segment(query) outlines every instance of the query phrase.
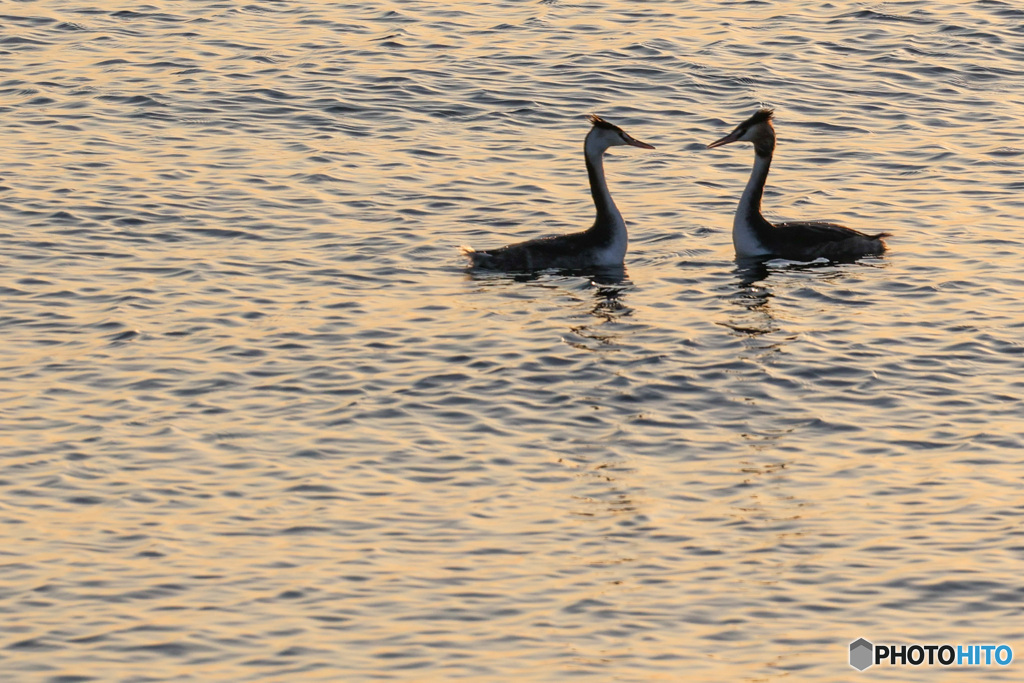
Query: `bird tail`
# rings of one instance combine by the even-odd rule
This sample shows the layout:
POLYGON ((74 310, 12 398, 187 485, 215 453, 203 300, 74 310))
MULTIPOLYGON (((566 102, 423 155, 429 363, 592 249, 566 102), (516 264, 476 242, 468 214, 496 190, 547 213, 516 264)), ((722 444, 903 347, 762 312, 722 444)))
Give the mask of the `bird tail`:
POLYGON ((480 252, 469 246, 463 245, 459 247, 460 251, 469 261, 471 266, 479 266, 488 254, 480 252))

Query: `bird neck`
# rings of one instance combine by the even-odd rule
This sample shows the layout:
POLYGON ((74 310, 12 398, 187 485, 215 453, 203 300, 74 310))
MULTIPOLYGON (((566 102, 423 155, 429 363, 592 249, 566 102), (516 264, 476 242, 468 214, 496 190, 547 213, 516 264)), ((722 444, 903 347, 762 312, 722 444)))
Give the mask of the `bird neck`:
POLYGON ((768 223, 761 214, 761 203, 766 182, 772 160, 775 143, 774 136, 769 140, 755 142, 755 160, 750 177, 741 197, 737 212, 736 219, 741 220, 748 225, 764 225, 768 223))
POLYGON ((596 219, 591 231, 612 233, 624 226, 624 222, 611 196, 606 179, 603 164, 603 156, 607 147, 593 142, 588 138, 585 147, 585 158, 592 196, 595 204, 596 212, 596 219))

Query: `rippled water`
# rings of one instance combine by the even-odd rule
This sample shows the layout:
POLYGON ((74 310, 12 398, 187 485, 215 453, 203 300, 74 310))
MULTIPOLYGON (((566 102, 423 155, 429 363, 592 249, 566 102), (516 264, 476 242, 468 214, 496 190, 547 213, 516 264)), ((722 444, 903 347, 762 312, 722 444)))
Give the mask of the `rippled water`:
MULTIPOLYGON (((1024 12, 1009 2, 776 3, 750 2, 243 3, 164 1, 103 7, 53 0, 0 3, 0 284, 2 455, 0 459, 0 672, 10 681, 671 680, 848 680, 847 643, 861 636, 875 642, 1008 643, 1023 658, 1024 231, 1024 12), (730 239, 732 213, 753 159, 749 146, 703 149, 764 103, 776 107, 779 147, 765 202, 771 218, 834 219, 868 232, 892 231, 889 254, 846 265, 737 264, 730 239), (658 147, 609 153, 610 186, 632 232, 624 273, 467 274, 457 246, 484 247, 587 227, 593 217, 580 150, 593 111, 658 147)), ((873 668, 873 678, 916 681, 936 670, 873 668)), ((969 674, 976 679, 1021 680, 1018 662, 969 674)))

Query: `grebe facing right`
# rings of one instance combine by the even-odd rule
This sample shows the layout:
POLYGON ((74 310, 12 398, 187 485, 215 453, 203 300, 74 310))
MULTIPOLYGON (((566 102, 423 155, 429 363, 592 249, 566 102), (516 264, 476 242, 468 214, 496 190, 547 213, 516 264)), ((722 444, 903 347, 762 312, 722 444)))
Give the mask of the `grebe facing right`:
POLYGON ((512 271, 530 271, 550 268, 577 269, 593 267, 622 266, 628 240, 625 221, 613 201, 608 188, 603 166, 603 154, 609 147, 624 145, 653 149, 652 145, 636 140, 620 128, 592 114, 589 119, 593 127, 585 139, 584 150, 591 191, 596 209, 596 218, 592 227, 583 232, 539 238, 490 250, 477 251, 469 247, 461 248, 473 267, 512 271))
POLYGON ((883 253, 886 247, 882 239, 890 233, 870 235, 837 224, 818 221, 771 223, 761 215, 761 201, 776 142, 775 132, 772 124, 773 110, 761 109, 726 136, 708 145, 709 149, 740 141, 753 142, 755 150, 755 160, 750 178, 742 194, 733 222, 733 243, 738 257, 775 257, 799 261, 811 261, 823 257, 830 260, 846 260, 883 253))

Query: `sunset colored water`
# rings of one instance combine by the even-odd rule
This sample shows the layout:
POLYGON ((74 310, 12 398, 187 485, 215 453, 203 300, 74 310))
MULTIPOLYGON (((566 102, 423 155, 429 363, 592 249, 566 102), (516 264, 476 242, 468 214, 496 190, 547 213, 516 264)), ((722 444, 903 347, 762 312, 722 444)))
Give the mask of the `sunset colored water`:
POLYGON ((0 679, 19 683, 328 681, 889 681, 1024 680, 1024 12, 1013 2, 483 2, 88 2, 0 1, 0 679), (866 232, 892 232, 887 255, 844 264, 737 263, 731 239, 732 216, 754 157, 749 144, 705 149, 762 105, 775 107, 778 147, 764 202, 768 218, 834 220, 866 232), (594 217, 581 150, 594 112, 658 149, 614 148, 605 159, 612 193, 631 230, 624 272, 505 274, 467 273, 458 246, 482 248, 589 227, 594 217), (849 667, 848 644, 861 636, 874 643, 1009 644, 1016 657, 1008 667, 849 667))

